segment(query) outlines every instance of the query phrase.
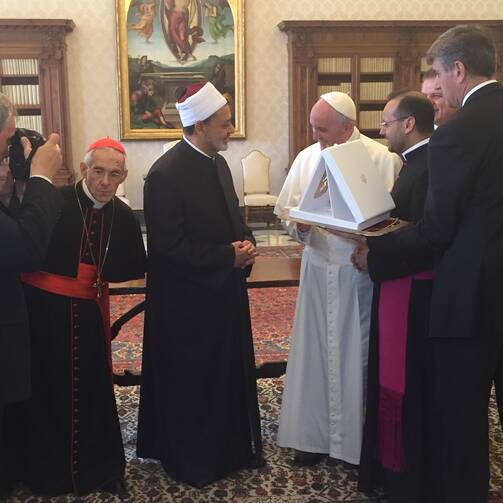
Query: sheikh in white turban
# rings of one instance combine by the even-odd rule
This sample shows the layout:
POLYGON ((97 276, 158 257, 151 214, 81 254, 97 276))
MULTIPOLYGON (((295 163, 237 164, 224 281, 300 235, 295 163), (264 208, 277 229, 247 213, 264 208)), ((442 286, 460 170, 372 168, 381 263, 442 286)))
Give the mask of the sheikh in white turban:
POLYGON ((221 93, 209 82, 207 82, 203 85, 200 83, 189 86, 184 94, 176 104, 176 109, 178 110, 183 127, 194 125, 196 122, 205 120, 212 115, 218 110, 227 104, 227 101, 221 93))

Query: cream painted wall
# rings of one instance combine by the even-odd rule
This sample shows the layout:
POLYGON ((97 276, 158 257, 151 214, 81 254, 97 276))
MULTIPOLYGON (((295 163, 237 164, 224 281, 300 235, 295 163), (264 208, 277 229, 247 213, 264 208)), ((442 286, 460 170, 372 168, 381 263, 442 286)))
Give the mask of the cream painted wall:
MULTIPOLYGON (((277 25, 283 19, 373 19, 377 20, 396 19, 496 19, 502 16, 502 0, 407 0, 316 0, 245 0, 246 24, 246 53, 247 139, 233 141, 225 154, 232 171, 237 192, 242 198, 242 184, 240 158, 252 149, 258 148, 271 157, 271 171, 272 193, 278 193, 283 182, 288 161, 288 99, 286 35, 278 30, 277 25)), ((76 29, 67 37, 72 152, 76 168, 86 146, 91 140, 104 135, 119 136, 117 46, 115 31, 115 0, 90 0, 83 2, 72 0, 26 0, 19 2, 0 0, 1 17, 22 18, 70 18, 76 23, 76 29)), ((162 151, 162 141, 127 141, 129 174, 126 184, 127 195, 135 208, 142 208, 142 176, 162 151)))

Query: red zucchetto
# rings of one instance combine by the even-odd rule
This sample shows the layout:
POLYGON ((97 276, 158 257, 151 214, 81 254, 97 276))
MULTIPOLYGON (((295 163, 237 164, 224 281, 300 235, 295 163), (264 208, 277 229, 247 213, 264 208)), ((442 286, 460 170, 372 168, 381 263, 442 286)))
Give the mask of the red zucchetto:
POLYGON ((125 155, 126 153, 124 146, 119 142, 107 136, 103 138, 97 140, 88 146, 86 153, 100 148, 111 148, 125 155))
POLYGON ((197 122, 205 120, 212 115, 218 110, 227 104, 227 101, 221 93, 209 82, 197 83, 187 87, 187 89, 183 96, 176 102, 176 109, 178 110, 182 124, 185 127, 193 125, 197 122))
POLYGON ((183 103, 186 99, 195 94, 200 90, 206 85, 206 81, 202 81, 194 84, 192 84, 186 87, 185 90, 184 94, 176 101, 179 103, 183 103))

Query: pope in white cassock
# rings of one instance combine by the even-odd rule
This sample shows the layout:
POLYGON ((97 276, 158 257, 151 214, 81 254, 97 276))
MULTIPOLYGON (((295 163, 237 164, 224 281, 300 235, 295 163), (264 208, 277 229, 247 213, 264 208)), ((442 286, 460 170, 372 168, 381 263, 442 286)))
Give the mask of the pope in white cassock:
MULTIPOLYGON (((351 263, 350 258, 355 243, 316 227, 287 221, 285 225, 290 235, 305 245, 302 259, 301 274, 278 431, 278 445, 296 449, 294 464, 301 466, 314 466, 326 455, 353 464, 359 464, 363 425, 372 284, 367 274, 358 272, 351 263)), ((385 146, 361 134, 355 126, 356 114, 355 104, 346 93, 331 92, 321 96, 311 110, 310 121, 315 143, 299 153, 292 165, 275 207, 275 213, 283 219, 290 208, 298 206, 312 174, 320 160, 321 152, 324 148, 358 139, 362 140, 386 185, 390 191, 402 164, 398 156, 389 152, 385 146)))

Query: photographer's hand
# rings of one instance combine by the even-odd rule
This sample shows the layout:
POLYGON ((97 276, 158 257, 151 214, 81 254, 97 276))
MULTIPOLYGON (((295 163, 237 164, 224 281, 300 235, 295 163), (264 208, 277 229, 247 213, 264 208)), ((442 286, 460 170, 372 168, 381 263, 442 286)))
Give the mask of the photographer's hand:
MULTIPOLYGON (((62 165, 62 155, 59 143, 59 135, 53 132, 48 138, 46 143, 37 149, 31 163, 31 176, 38 175, 53 180, 62 165)), ((25 157, 28 157, 31 151, 31 145, 29 141, 26 137, 22 137, 21 140, 24 150, 25 157)))

